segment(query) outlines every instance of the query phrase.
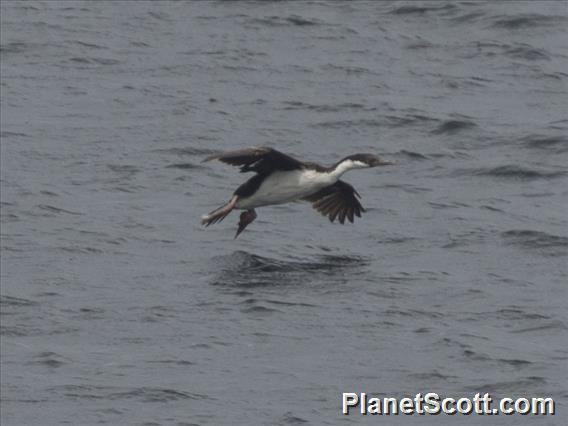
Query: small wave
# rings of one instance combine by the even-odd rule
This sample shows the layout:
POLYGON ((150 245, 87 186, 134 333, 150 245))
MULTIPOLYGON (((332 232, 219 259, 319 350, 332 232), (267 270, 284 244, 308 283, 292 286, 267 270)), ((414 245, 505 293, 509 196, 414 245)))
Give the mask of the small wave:
POLYGON ((527 366, 533 364, 532 362, 526 360, 518 359, 504 359, 502 358, 497 360, 499 363, 507 365, 514 367, 522 367, 527 366))
POLYGON ((287 106, 282 109, 287 110, 310 110, 318 112, 339 112, 345 110, 354 110, 371 111, 376 110, 376 108, 370 107, 365 107, 365 105, 358 103, 344 103, 333 105, 317 105, 306 103, 299 101, 286 101, 282 102, 287 106))
POLYGON ((290 15, 292 16, 286 18, 286 21, 294 25, 299 26, 309 26, 316 25, 320 24, 320 22, 316 20, 312 19, 307 19, 297 15, 290 15))
POLYGON ((456 174, 481 176, 505 179, 526 180, 549 179, 561 178, 568 175, 568 171, 562 170, 556 171, 540 170, 514 165, 505 165, 489 168, 458 170, 456 174))
POLYGON ((466 207, 470 207, 470 206, 464 203, 456 202, 447 203, 433 202, 429 202, 427 203, 435 209, 453 209, 466 207))
POLYGON ((405 48, 411 50, 415 50, 431 48, 435 46, 434 44, 428 41, 424 40, 420 40, 418 41, 410 42, 404 45, 405 48))
POLYGON ((537 332, 541 332, 549 330, 561 330, 563 331, 568 330, 568 328, 564 322, 560 321, 552 321, 545 324, 517 329, 512 332, 515 333, 528 333, 537 332))
POLYGON ((15 10, 32 11, 38 11, 43 10, 38 7, 31 5, 27 3, 17 3, 12 6, 15 10))
POLYGON ((283 306, 291 306, 310 307, 316 307, 316 305, 302 302, 278 301, 280 300, 266 300, 266 302, 271 304, 283 306))
POLYGON ((495 20, 492 26, 498 28, 508 29, 512 30, 526 28, 545 27, 552 26, 556 24, 565 24, 567 20, 565 17, 559 16, 551 16, 536 14, 524 14, 511 17, 499 18, 495 20))
POLYGON ((446 120, 435 129, 431 131, 432 134, 453 134, 465 130, 477 127, 477 125, 471 121, 467 120, 446 120))
POLYGON ((426 192, 430 192, 433 190, 430 188, 417 186, 409 184, 385 184, 381 186, 383 188, 401 190, 408 193, 414 194, 426 192))
MULTIPOLYGON (((441 247, 445 249, 449 249, 461 247, 465 247, 483 242, 486 236, 485 232, 483 230, 475 229, 474 230, 466 231, 454 235, 448 236, 450 241, 441 247)), ((438 204, 437 206, 433 206, 434 208, 443 209, 461 207, 461 205, 456 205, 438 204)))
POLYGON ((221 271, 211 283, 217 285, 234 285, 242 287, 254 287, 288 285, 304 281, 306 277, 321 274, 329 274, 341 269, 352 267, 367 263, 364 259, 356 257, 325 255, 319 257, 322 261, 306 262, 281 260, 252 254, 245 251, 236 251, 232 255, 217 257, 215 261, 216 269, 221 271))
POLYGON ((358 66, 348 65, 327 64, 322 66, 321 65, 321 69, 325 71, 337 71, 342 72, 348 74, 374 74, 376 73, 367 68, 358 66))
MULTIPOLYGON (((444 315, 441 313, 431 311, 412 309, 405 310, 396 308, 386 309, 385 314, 389 316, 405 317, 409 317, 413 318, 422 319, 426 318, 435 319, 443 318, 444 315)), ((412 279, 417 279, 416 277, 412 279)))
POLYGON ((132 165, 116 165, 110 164, 106 166, 109 167, 107 168, 113 172, 114 172, 119 174, 131 176, 139 172, 141 170, 137 167, 132 165))
POLYGON ((80 329, 76 327, 66 326, 46 329, 45 325, 40 325, 42 326, 36 328, 22 325, 8 326, 0 325, 0 335, 5 336, 44 336, 68 334, 76 333, 80 329))
POLYGON ((202 166, 197 164, 189 163, 177 163, 166 166, 166 168, 178 169, 185 170, 197 169, 201 169, 204 167, 202 166))
POLYGON ((381 240, 382 244, 404 244, 408 243, 412 241, 416 241, 418 239, 414 237, 402 236, 397 236, 395 237, 388 237, 381 240))
POLYGON ((521 196, 529 198, 537 198, 550 197, 556 195, 554 192, 524 192, 520 194, 521 196))
POLYGON ((189 366, 194 365, 197 363, 191 361, 185 360, 166 359, 164 360, 152 360, 146 361, 147 363, 154 364, 162 364, 170 365, 189 366))
POLYGON ((282 313, 283 311, 279 309, 269 307, 262 304, 263 303, 267 303, 278 306, 285 306, 287 307, 299 305, 302 306, 314 306, 309 304, 303 305, 294 303, 282 302, 271 300, 262 300, 252 297, 248 297, 239 304, 243 305, 242 312, 247 313, 257 313, 261 314, 274 313, 282 313))
POLYGON ((318 127, 334 129, 354 128, 365 127, 378 127, 382 126, 381 121, 376 119, 361 119, 357 120, 332 120, 318 123, 311 126, 318 127))
POLYGON ((301 425, 309 423, 309 421, 302 418, 298 416, 291 412, 288 412, 284 414, 284 416, 276 423, 278 426, 295 425, 301 425))
POLYGON ((452 20, 453 21, 457 23, 467 23, 475 21, 479 21, 478 20, 486 15, 484 12, 470 12, 472 13, 468 13, 454 17, 452 20))
POLYGON ((419 114, 397 115, 378 116, 375 118, 364 118, 352 120, 332 120, 311 124, 311 127, 338 129, 350 128, 381 127, 393 127, 391 128, 405 127, 415 125, 421 125, 428 122, 437 121, 437 119, 419 114))
POLYGON ((568 250, 568 237, 554 235, 539 231, 529 230, 511 230, 509 231, 501 232, 501 236, 507 244, 521 247, 525 249, 544 250, 550 252, 549 254, 565 255, 568 250))
POLYGON ((538 320, 543 320, 550 319, 549 316, 527 311, 523 309, 516 307, 506 307, 498 310, 492 313, 486 312, 479 314, 486 319, 488 316, 492 316, 498 319, 509 321, 514 321, 529 320, 533 321, 538 320))
POLYGON ((50 205, 42 204, 41 204, 37 206, 37 207, 42 210, 55 214, 62 214, 60 213, 75 215, 83 215, 83 213, 71 211, 65 209, 59 208, 50 205))
POLYGON ((87 320, 102 319, 105 317, 106 312, 105 310, 101 308, 94 307, 92 308, 80 308, 77 312, 78 317, 83 320, 87 320))
POLYGON ((162 402, 182 400, 195 400, 208 399, 205 395, 172 389, 152 387, 141 387, 138 388, 122 392, 113 393, 107 398, 112 400, 119 399, 138 399, 144 402, 162 402))
POLYGON ((56 393, 61 393, 70 398, 91 399, 101 399, 105 397, 101 395, 101 391, 108 389, 101 386, 77 385, 60 385, 48 388, 48 391, 56 393))
POLYGON ((120 64, 120 60, 110 58, 88 57, 73 57, 68 60, 71 62, 82 64, 97 65, 105 65, 103 66, 112 65, 120 64))
MULTIPOLYGON (((462 349, 466 349, 472 347, 469 343, 465 343, 461 341, 454 338, 446 337, 444 337, 439 340, 438 340, 437 344, 442 345, 448 347, 456 347, 462 349)), ((469 335, 467 339, 468 342, 472 339, 470 338, 473 337, 481 338, 478 336, 469 335)))
MULTIPOLYGON (((257 68, 251 66, 239 65, 230 65, 226 64, 221 66, 222 69, 234 72, 252 72, 257 71, 257 68)), ((224 113, 227 114, 229 113, 224 113)))
POLYGON ((4 308, 11 307, 28 307, 37 306, 38 302, 28 299, 9 296, 0 295, 0 306, 4 308))
POLYGON ((480 362, 490 361, 491 359, 490 357, 484 354, 479 353, 470 349, 466 349, 462 351, 464 356, 470 360, 475 361, 482 361, 480 362))
POLYGON ((291 15, 287 17, 273 16, 253 19, 251 22, 271 27, 278 26, 312 26, 321 25, 324 23, 322 21, 315 19, 311 19, 299 16, 300 15, 291 15))
MULTIPOLYGON (((159 153, 175 155, 180 156, 205 156, 213 154, 218 151, 203 148, 185 147, 171 147, 173 148, 157 149, 151 152, 159 153)), ((200 137, 201 140, 211 141, 215 140, 214 138, 204 137, 200 137)))
POLYGON ((557 81, 564 81, 568 75, 567 73, 559 72, 561 71, 557 71, 547 72, 543 71, 538 74, 539 75, 543 78, 553 79, 557 81))
POLYGON ((161 21, 171 21, 170 16, 166 13, 162 11, 158 12, 154 11, 149 11, 148 14, 151 17, 161 21))
POLYGON ((504 213, 504 210, 488 205, 482 205, 478 208, 488 210, 494 212, 500 213, 504 213))
POLYGON ((529 60, 529 61, 542 60, 551 60, 550 54, 546 50, 542 49, 535 48, 531 46, 527 45, 520 45, 506 50, 505 54, 513 58, 529 60))
MULTIPOLYGON (((7 214, 2 211, 0 215, 0 219, 2 223, 19 222, 21 218, 17 215, 12 213, 7 214)), ((2 248, 3 250, 16 251, 20 251, 20 250, 13 247, 7 246, 3 246, 2 248)))
POLYGON ((402 150, 397 153, 406 157, 413 160, 428 160, 429 158, 425 155, 418 152, 410 151, 406 150, 402 150))
POLYGON ((8 42, 10 43, 6 43, 0 44, 0 53, 4 54, 9 53, 22 53, 29 49, 34 47, 34 45, 29 43, 21 42, 8 42))
POLYGON ((430 6, 422 5, 406 5, 395 8, 388 13, 398 15, 414 15, 418 14, 420 15, 432 12, 438 12, 442 11, 444 12, 456 10, 456 6, 452 4, 445 4, 447 5, 440 6, 434 5, 430 6))
POLYGON ((67 364, 69 360, 54 352, 45 351, 47 352, 42 352, 35 356, 33 361, 27 364, 41 365, 52 368, 57 368, 67 364))
POLYGON ((105 47, 97 44, 84 42, 78 40, 74 42, 74 43, 79 45, 85 47, 93 49, 108 49, 105 47))
POLYGON ((17 132, 1 131, 0 134, 0 138, 10 138, 25 137, 29 137, 29 135, 25 133, 17 132))
POLYGON ((406 158, 410 160, 419 161, 428 160, 438 158, 470 158, 469 156, 463 153, 458 151, 450 152, 435 152, 424 154, 420 152, 414 151, 410 151, 403 149, 394 154, 395 157, 399 157, 406 158))
POLYGON ((473 77, 452 77, 448 76, 442 80, 444 85, 451 89, 463 89, 471 87, 471 88, 486 87, 486 84, 482 82, 484 80, 480 80, 473 77))
POLYGON ((401 110, 398 115, 388 115, 385 117, 389 120, 387 124, 389 124, 394 127, 400 127, 410 125, 420 125, 425 124, 436 123, 440 121, 440 120, 427 114, 425 111, 412 108, 410 108, 405 110, 401 110))
POLYGON ((318 263, 310 262, 287 261, 275 259, 253 254, 243 251, 236 251, 227 258, 229 264, 236 262, 239 267, 243 269, 264 272, 283 272, 293 270, 300 270, 327 269, 335 267, 342 263, 352 261, 354 259, 340 256, 323 256, 326 258, 331 258, 331 261, 318 263))
POLYGON ((22 326, 8 326, 0 325, 0 336, 19 337, 30 336, 38 333, 30 329, 22 326))
MULTIPOLYGON (((63 12, 75 11, 78 12, 90 12, 93 10, 85 7, 79 7, 67 6, 69 7, 64 7, 60 9, 58 9, 58 11, 63 12)), ((72 15, 70 15, 65 16, 68 17, 72 15)))
POLYGON ((258 306, 250 306, 242 309, 243 314, 244 313, 251 314, 269 314, 281 312, 279 313, 283 312, 282 311, 272 308, 267 307, 260 305, 256 305, 258 306))
POLYGON ((565 136, 552 136, 534 135, 523 138, 523 143, 525 147, 534 149, 549 150, 555 153, 562 153, 568 151, 568 138, 565 136))
POLYGON ((434 370, 430 372, 420 373, 413 373, 408 375, 413 379, 416 379, 426 381, 429 383, 434 380, 435 381, 439 381, 441 380, 446 381, 450 379, 454 378, 457 376, 447 375, 443 374, 437 370, 434 370))
POLYGON ((152 45, 148 43, 141 41, 130 41, 129 43, 131 46, 138 47, 146 48, 147 47, 152 47, 152 45))
POLYGON ((69 246, 65 246, 55 247, 56 250, 68 253, 77 254, 100 254, 104 253, 103 250, 94 247, 86 246, 82 246, 73 245, 69 246))
POLYGON ((210 399, 206 395, 166 388, 152 387, 143 387, 127 389, 105 386, 83 385, 62 385, 58 386, 53 386, 47 390, 57 393, 63 393, 67 398, 88 399, 105 399, 109 400, 132 399, 140 400, 143 402, 163 402, 183 400, 195 400, 210 399))

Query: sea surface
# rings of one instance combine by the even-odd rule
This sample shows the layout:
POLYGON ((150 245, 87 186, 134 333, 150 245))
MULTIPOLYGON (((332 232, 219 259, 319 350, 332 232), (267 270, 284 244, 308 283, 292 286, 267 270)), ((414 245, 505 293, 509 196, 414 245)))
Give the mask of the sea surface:
POLYGON ((568 414, 568 2, 489 2, 253 1, 139 2, 5 1, 1 1, 1 425, 332 425, 351 424, 564 425, 568 414), (304 202, 258 209, 259 218, 235 241, 237 213, 206 229, 200 225, 200 216, 221 205, 248 176, 220 163, 202 163, 203 157, 222 150, 266 144, 304 160, 330 164, 354 152, 373 152, 398 163, 394 166, 352 171, 343 177, 357 188, 367 212, 354 224, 332 224, 304 202), (556 416, 421 416, 379 417, 341 414, 342 391, 396 397, 432 392, 456 398, 487 392, 493 397, 554 397, 557 404, 556 416))

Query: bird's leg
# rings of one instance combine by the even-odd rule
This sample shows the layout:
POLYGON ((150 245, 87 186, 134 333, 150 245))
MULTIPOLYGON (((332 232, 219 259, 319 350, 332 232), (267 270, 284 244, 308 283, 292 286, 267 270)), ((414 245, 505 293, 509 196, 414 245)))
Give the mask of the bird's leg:
POLYGON ((221 221, 232 211, 236 204, 238 200, 238 196, 234 195, 229 202, 217 209, 202 217, 202 225, 208 226, 221 221))
POLYGON ((251 223, 257 218, 257 215, 254 209, 250 209, 245 211, 240 215, 240 220, 238 225, 238 229, 236 233, 235 238, 236 239, 241 232, 251 223))

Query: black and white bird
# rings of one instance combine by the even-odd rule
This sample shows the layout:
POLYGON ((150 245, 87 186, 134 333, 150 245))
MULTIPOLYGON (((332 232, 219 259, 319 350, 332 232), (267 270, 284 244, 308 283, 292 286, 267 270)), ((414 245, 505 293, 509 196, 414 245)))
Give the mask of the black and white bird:
POLYGON ((303 200, 310 202, 314 208, 333 222, 337 218, 342 225, 346 218, 353 224, 354 216, 360 217, 365 210, 357 198, 359 194, 352 186, 339 178, 351 169, 367 168, 395 164, 384 160, 373 154, 355 154, 346 157, 330 167, 325 167, 315 163, 303 162, 269 147, 257 147, 225 152, 209 156, 204 161, 219 160, 227 164, 240 167, 240 172, 256 172, 254 176, 237 188, 228 203, 202 217, 202 224, 206 226, 222 221, 233 209, 246 210, 241 213, 235 239, 257 216, 255 209, 259 207, 303 200))

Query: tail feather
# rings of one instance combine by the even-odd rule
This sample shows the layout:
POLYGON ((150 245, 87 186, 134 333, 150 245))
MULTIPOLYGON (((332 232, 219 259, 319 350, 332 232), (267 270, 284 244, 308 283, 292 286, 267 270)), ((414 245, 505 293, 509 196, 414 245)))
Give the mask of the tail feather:
POLYGON ((206 215, 202 216, 202 221, 201 223, 207 227, 212 224, 218 223, 222 221, 233 209, 235 205, 237 200, 235 195, 228 203, 214 210, 206 215))
POLYGON ((214 213, 216 212, 211 212, 210 214, 202 216, 202 225, 204 225, 207 227, 212 224, 218 223, 222 221, 230 212, 231 211, 221 211, 221 212, 214 213))

